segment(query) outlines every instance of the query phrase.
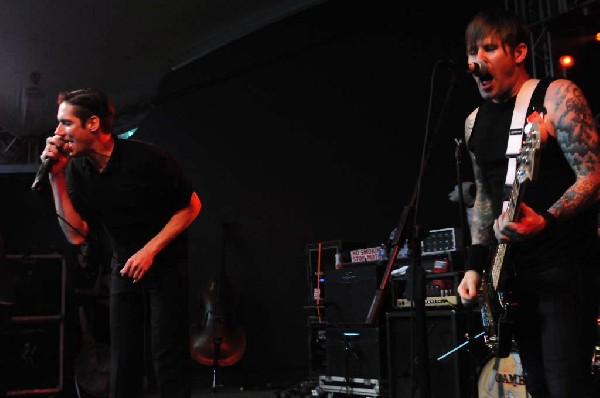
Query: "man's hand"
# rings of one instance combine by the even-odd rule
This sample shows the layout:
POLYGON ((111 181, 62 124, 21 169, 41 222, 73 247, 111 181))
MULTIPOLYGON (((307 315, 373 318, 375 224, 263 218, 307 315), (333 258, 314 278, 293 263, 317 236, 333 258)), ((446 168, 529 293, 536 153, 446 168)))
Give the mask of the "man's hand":
POLYGON ((520 242, 525 240, 529 237, 533 236, 541 232, 544 228, 546 224, 546 220, 532 209, 523 203, 520 204, 520 218, 516 221, 511 222, 508 215, 505 211, 495 220, 493 228, 495 233, 495 237, 502 243, 516 242, 520 242))
POLYGON ((151 267, 153 263, 154 258, 154 254, 148 249, 144 247, 137 252, 128 259, 123 268, 120 272, 122 276, 127 276, 133 279, 134 283, 138 282, 147 272, 151 267))
POLYGON ((46 159, 53 159, 51 173, 54 174, 60 173, 66 166, 69 160, 69 153, 71 144, 63 135, 59 135, 55 131, 55 135, 51 136, 46 139, 46 145, 40 157, 42 162, 46 159))
POLYGON ((468 304, 476 300, 478 296, 478 292, 481 280, 481 276, 478 272, 473 270, 470 270, 465 272, 464 276, 457 289, 460 296, 463 304, 468 304))

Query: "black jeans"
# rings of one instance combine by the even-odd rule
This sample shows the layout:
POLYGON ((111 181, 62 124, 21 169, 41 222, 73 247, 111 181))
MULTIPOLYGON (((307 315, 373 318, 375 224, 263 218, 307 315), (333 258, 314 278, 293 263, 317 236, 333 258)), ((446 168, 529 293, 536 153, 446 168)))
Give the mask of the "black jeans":
POLYGON ((176 270, 161 270, 160 274, 155 273, 135 284, 128 278, 122 277, 117 270, 113 270, 111 285, 110 316, 111 366, 110 398, 135 398, 142 395, 145 360, 145 348, 149 338, 153 368, 160 397, 167 398, 189 398, 191 394, 191 386, 190 377, 191 359, 189 348, 188 319, 188 290, 187 279, 183 278, 176 270), (149 332, 143 325, 149 324, 149 332))
POLYGON ((597 337, 598 293, 594 272, 572 264, 568 267, 548 269, 529 275, 519 275, 517 287, 518 307, 515 328, 515 338, 526 375, 526 387, 533 398, 560 398, 591 397, 591 365, 597 337))

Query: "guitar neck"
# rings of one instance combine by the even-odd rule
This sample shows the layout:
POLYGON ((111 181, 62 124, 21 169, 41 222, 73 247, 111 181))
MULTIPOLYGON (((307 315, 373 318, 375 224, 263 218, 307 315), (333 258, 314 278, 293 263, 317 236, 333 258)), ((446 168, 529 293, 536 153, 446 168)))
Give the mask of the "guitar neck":
MULTIPOLYGON (((500 279, 502 274, 502 270, 506 254, 508 247, 506 243, 498 243, 492 263, 491 276, 491 280, 494 290, 498 290, 500 283, 500 279)), ((505 210, 511 222, 514 221, 518 218, 518 213, 519 205, 523 196, 525 182, 521 183, 518 178, 515 178, 506 210, 505 210)))
POLYGON ((493 260, 491 274, 491 280, 493 288, 497 291, 499 289, 500 279, 502 269, 507 249, 507 244, 503 243, 499 243, 496 248, 495 254, 493 260))
POLYGON ((509 217, 509 221, 513 221, 517 220, 519 204, 523 195, 524 184, 521 184, 517 178, 516 178, 513 183, 511 192, 506 211, 509 217))

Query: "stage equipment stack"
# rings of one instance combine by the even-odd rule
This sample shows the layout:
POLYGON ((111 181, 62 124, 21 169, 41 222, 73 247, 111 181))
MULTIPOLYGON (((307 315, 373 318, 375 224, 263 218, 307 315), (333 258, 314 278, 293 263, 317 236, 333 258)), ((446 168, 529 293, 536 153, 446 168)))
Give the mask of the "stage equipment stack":
POLYGON ((431 393, 440 398, 461 398, 468 395, 477 376, 473 370, 473 363, 485 355, 483 343, 470 347, 467 336, 482 331, 478 308, 467 311, 460 302, 456 289, 463 275, 463 255, 460 249, 460 231, 454 228, 430 230, 421 247, 421 264, 425 272, 425 315, 427 336, 412 336, 415 315, 409 283, 409 275, 412 259, 406 245, 399 251, 381 301, 381 310, 375 322, 369 322, 370 311, 389 262, 387 258, 390 254, 384 245, 349 244, 340 240, 307 245, 308 304, 305 308, 310 309, 307 326, 308 331, 309 373, 316 386, 312 396, 352 395, 357 396, 401 398, 419 396, 418 374, 415 378, 413 362, 417 357, 413 355, 415 339, 426 339, 428 348, 428 371, 432 381, 431 393))
POLYGON ((3 372, 2 377, 7 396, 31 396, 40 395, 47 396, 63 391, 63 355, 66 277, 66 259, 60 254, 53 254, 18 255, 8 254, 6 260, 15 294, 16 301, 10 322, 7 327, 0 331, 0 357, 3 363, 3 372))
MULTIPOLYGON (((309 245, 307 251, 309 262, 309 288, 310 294, 308 308, 314 309, 308 321, 310 374, 317 380, 317 394, 341 394, 361 396, 388 396, 386 381, 387 372, 385 324, 384 320, 373 325, 366 324, 369 309, 385 268, 385 261, 377 258, 378 248, 360 249, 365 244, 334 241, 320 244, 321 251, 319 257, 319 244, 309 245), (357 251, 368 252, 370 261, 352 262, 350 253, 357 251), (317 264, 320 257, 320 268, 317 264)), ((384 300, 385 309, 391 309, 392 305, 389 289, 384 300)))

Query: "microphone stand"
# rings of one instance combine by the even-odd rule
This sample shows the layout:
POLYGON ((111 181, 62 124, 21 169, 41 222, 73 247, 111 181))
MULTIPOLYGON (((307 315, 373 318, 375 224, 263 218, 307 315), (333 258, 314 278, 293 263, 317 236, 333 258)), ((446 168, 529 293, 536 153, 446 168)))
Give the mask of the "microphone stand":
POLYGON ((438 60, 434 66, 431 78, 429 107, 427 116, 424 142, 420 170, 414 190, 408 204, 404 207, 394 239, 390 242, 393 248, 381 282, 373 298, 365 323, 372 326, 375 322, 381 309, 383 294, 400 248, 399 242, 403 242, 408 238, 410 244, 412 260, 412 265, 407 272, 406 295, 408 299, 412 299, 413 316, 411 320, 411 393, 420 386, 420 398, 427 398, 431 397, 430 390, 429 365, 427 342, 427 333, 425 315, 425 301, 426 293, 425 272, 420 260, 422 238, 418 223, 418 207, 420 195, 420 186, 428 164, 429 156, 434 145, 443 119, 446 112, 450 97, 456 81, 454 70, 450 67, 451 75, 450 85, 443 103, 433 137, 429 141, 429 125, 431 117, 432 96, 434 83, 435 73, 439 66, 448 65, 447 61, 438 60), (417 365, 420 376, 417 386, 412 385, 415 378, 413 370, 413 364, 417 365), (413 220, 412 224, 407 226, 407 221, 411 216, 413 220), (416 335, 417 339, 413 339, 416 335))

